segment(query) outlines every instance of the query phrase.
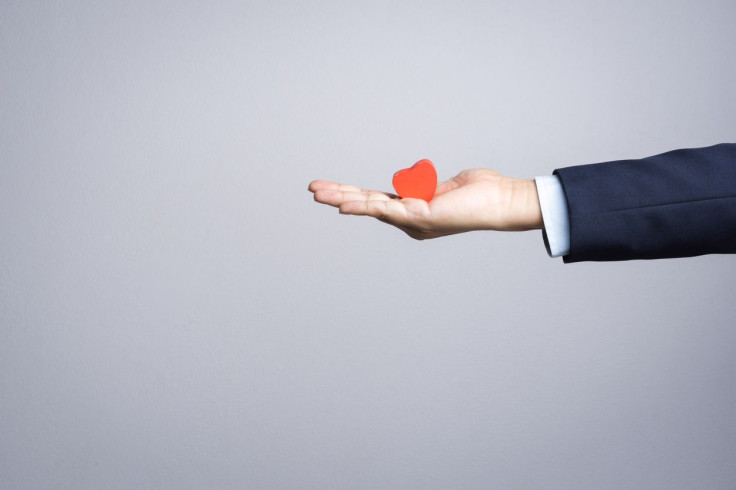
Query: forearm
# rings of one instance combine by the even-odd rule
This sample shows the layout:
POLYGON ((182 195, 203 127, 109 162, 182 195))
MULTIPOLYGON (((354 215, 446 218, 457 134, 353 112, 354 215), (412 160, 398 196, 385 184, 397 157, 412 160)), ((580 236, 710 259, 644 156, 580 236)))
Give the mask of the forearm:
POLYGON ((569 206, 571 238, 569 254, 564 262, 671 258, 717 253, 736 253, 736 144, 722 144, 709 147, 678 150, 637 160, 625 160, 558 169, 554 172, 560 177, 569 206))

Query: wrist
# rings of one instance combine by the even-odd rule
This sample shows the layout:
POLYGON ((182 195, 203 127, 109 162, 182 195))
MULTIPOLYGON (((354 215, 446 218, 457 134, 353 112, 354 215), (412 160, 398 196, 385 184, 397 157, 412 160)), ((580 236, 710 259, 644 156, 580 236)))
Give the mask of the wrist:
POLYGON ((537 187, 534 179, 514 179, 515 189, 514 195, 518 197, 518 202, 514 203, 517 214, 514 218, 515 229, 521 231, 543 229, 544 225, 537 187))

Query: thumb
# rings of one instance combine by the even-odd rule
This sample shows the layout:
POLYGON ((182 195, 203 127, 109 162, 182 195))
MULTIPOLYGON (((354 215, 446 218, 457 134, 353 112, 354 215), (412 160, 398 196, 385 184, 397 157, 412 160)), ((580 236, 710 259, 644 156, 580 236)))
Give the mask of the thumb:
POLYGON ((456 176, 446 181, 439 183, 436 188, 434 196, 438 196, 455 189, 460 186, 456 176))

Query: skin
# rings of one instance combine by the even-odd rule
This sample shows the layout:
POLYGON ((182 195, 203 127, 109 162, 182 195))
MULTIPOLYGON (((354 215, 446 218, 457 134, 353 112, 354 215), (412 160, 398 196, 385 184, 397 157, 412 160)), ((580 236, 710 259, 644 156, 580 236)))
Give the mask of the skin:
POLYGON ((379 191, 367 190, 351 185, 321 180, 311 182, 308 188, 314 195, 314 201, 339 208, 340 214, 370 216, 396 227, 415 239, 422 240, 477 230, 522 231, 544 228, 535 180, 516 179, 504 176, 490 169, 470 169, 461 172, 453 178, 438 184, 434 198, 428 203, 420 199, 401 199, 394 194, 379 191))

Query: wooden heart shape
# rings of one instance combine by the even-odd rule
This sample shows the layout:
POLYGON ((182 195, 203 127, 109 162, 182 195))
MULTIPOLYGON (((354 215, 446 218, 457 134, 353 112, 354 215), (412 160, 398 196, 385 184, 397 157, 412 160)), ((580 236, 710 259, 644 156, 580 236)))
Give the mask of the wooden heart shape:
POLYGON ((394 175, 392 183, 397 194, 402 198, 413 198, 422 199, 429 202, 434 195, 437 185, 437 174, 434 166, 429 159, 424 159, 419 161, 411 167, 397 171, 394 175))

